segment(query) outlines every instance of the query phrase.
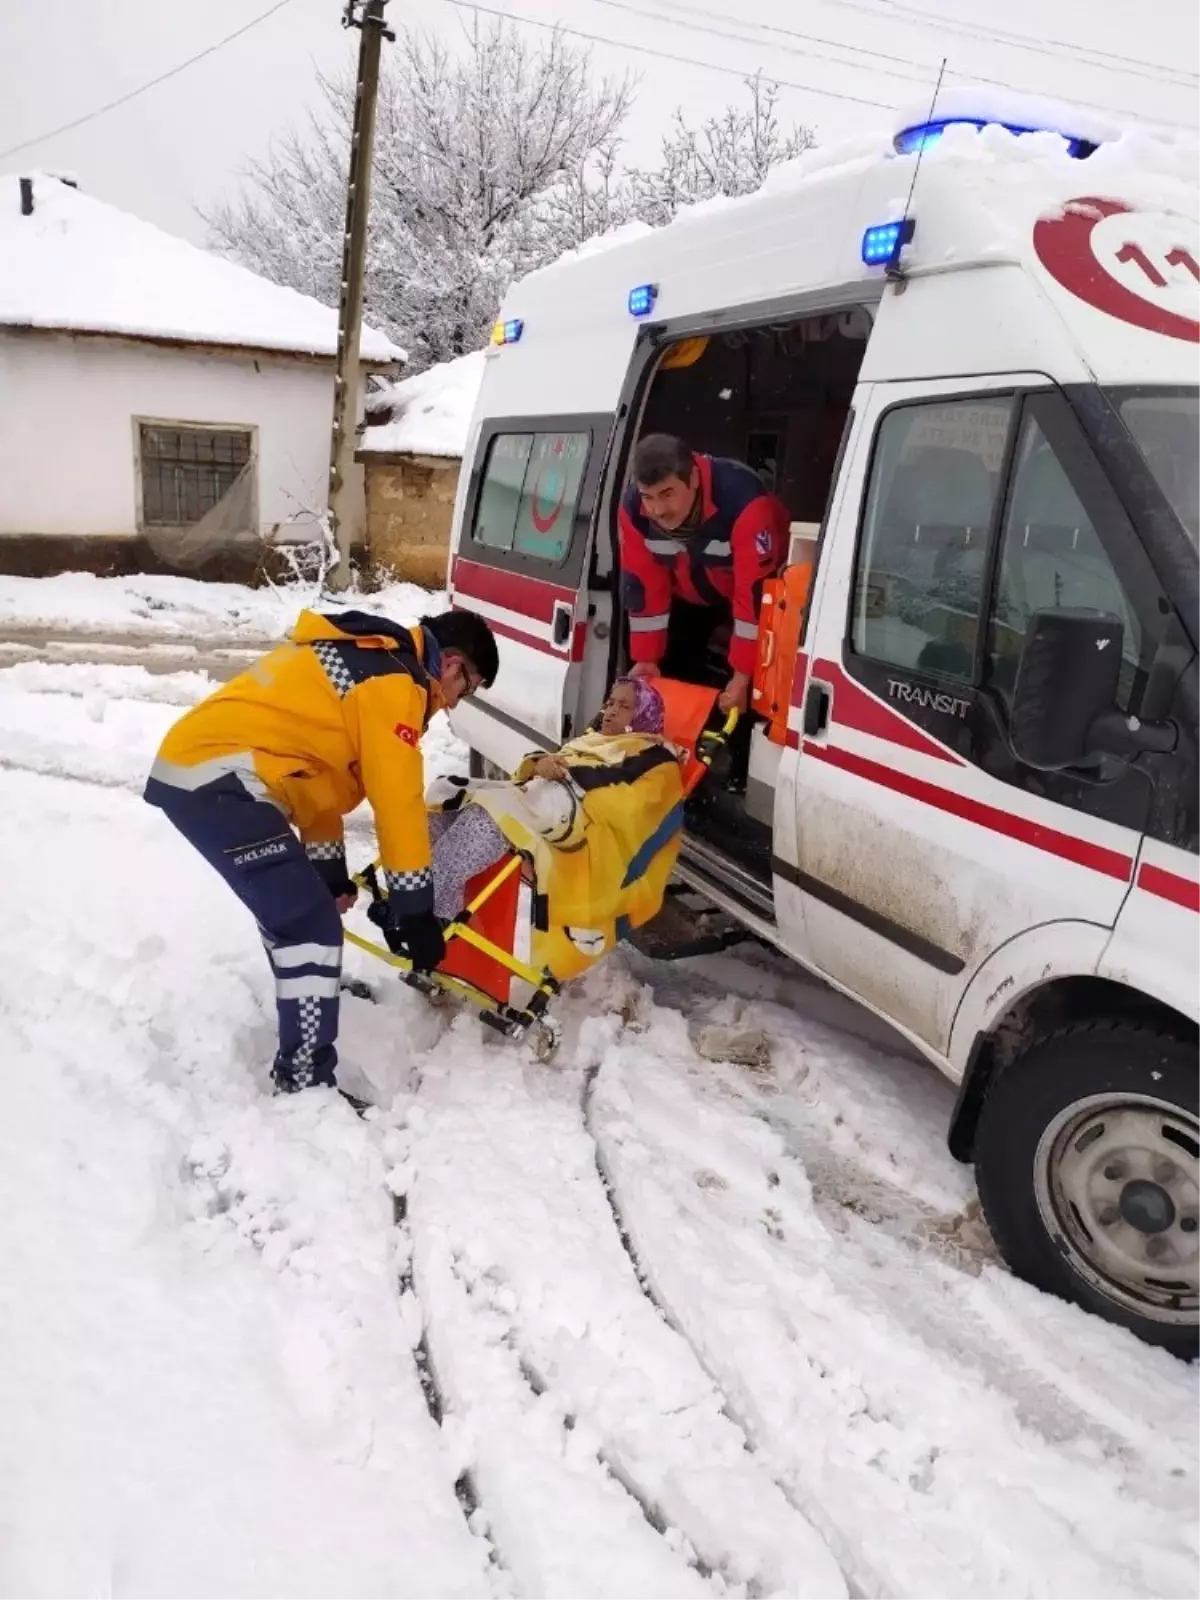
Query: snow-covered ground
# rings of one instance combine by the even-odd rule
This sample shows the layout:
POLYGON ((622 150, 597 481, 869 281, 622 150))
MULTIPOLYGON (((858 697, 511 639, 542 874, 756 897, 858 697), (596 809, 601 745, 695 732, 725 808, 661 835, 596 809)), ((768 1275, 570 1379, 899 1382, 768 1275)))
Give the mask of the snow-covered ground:
MULTIPOLYGON (((430 1008, 363 953, 351 953, 350 971, 377 986, 378 1003, 346 998, 342 1080, 379 1102, 365 1123, 326 1091, 275 1101, 265 1091, 273 1034, 270 976, 251 922, 138 791, 158 737, 208 686, 199 672, 151 675, 139 667, 27 663, 0 671, 0 881, 6 887, 0 965, 0 1594, 31 1596, 1193 1596, 1198 1590, 1196 1372, 1013 1280, 997 1263, 943 1135, 953 1091, 923 1066, 878 1044, 857 1014, 770 955, 747 951, 666 968, 620 953, 562 1000, 565 1040, 556 1064, 543 1067, 464 1016, 430 1008), (773 1039, 772 1065, 757 1072, 700 1059, 689 1030, 750 1011, 773 1039)), ((449 728, 434 726, 427 745, 431 771, 462 762, 449 728)), ((350 832, 356 858, 371 848, 365 816, 350 832)))
MULTIPOLYGON (((87 573, 66 573, 45 579, 0 575, 0 631, 51 630, 121 636, 148 643, 280 640, 294 622, 301 605, 314 601, 310 592, 292 585, 251 589, 238 584, 204 583, 185 577, 145 575, 103 579, 87 573)), ((321 602, 325 609, 354 608, 386 614, 401 622, 412 621, 431 604, 431 594, 415 585, 398 583, 371 594, 352 594, 321 602)))

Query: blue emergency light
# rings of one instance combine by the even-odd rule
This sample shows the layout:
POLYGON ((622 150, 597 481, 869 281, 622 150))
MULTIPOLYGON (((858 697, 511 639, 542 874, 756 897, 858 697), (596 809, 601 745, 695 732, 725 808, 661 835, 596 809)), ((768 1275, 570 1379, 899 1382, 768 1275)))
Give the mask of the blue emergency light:
POLYGON ((523 330, 523 319, 514 318, 503 321, 497 321, 493 328, 491 339, 493 345, 504 345, 516 343, 521 337, 523 330))
POLYGON ((866 229, 862 238, 861 255, 863 263, 868 266, 895 265, 902 249, 913 237, 915 229, 915 219, 910 216, 900 220, 872 226, 866 229))
POLYGON ((658 288, 657 284, 644 284, 631 289, 628 296, 628 311, 635 317, 642 317, 648 315, 653 309, 657 298, 658 288))
POLYGON ((974 116, 950 116, 905 128, 894 136, 893 147, 897 154, 918 154, 938 142, 949 126, 968 126, 980 130, 989 125, 999 125, 1015 136, 1047 131, 1058 133, 1067 143, 1068 153, 1072 158, 1083 159, 1092 154, 1097 147, 1095 143, 1063 133, 1057 129, 1040 129, 974 116))

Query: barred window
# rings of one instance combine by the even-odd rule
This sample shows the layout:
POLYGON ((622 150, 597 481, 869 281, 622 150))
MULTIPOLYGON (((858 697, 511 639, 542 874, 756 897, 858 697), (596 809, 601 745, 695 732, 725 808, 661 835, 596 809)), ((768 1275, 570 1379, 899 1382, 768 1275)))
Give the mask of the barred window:
MULTIPOLYGON (((252 435, 250 429, 217 429, 140 423, 139 430, 142 495, 142 526, 149 528, 177 528, 195 525, 221 504, 251 467, 252 435)), ((246 505, 253 505, 253 496, 243 498, 246 505)))

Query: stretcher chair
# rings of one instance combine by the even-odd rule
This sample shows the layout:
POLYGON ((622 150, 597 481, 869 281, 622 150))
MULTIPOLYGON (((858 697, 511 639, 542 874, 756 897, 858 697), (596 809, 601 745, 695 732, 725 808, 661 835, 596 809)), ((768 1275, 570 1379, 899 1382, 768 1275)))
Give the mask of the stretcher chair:
MULTIPOLYGON (((434 1000, 447 996, 467 1002, 487 1025, 511 1039, 529 1038, 537 1059, 548 1060, 558 1045, 558 1029, 546 1011, 561 985, 549 968, 537 969, 514 954, 523 881, 532 882, 532 861, 516 850, 468 882, 465 911, 445 928, 446 954, 438 968, 428 973, 414 971, 408 958, 348 929, 346 940, 397 970, 404 982, 434 1000), (513 1000, 514 983, 523 984, 530 992, 521 1004, 513 1000)), ((735 710, 721 724, 716 707, 718 688, 659 678, 655 683, 665 702, 665 738, 686 754, 680 763, 684 798, 696 788, 726 744, 739 716, 735 710)), ((368 916, 379 925, 384 921, 387 896, 379 881, 376 861, 353 880, 369 894, 368 916)))

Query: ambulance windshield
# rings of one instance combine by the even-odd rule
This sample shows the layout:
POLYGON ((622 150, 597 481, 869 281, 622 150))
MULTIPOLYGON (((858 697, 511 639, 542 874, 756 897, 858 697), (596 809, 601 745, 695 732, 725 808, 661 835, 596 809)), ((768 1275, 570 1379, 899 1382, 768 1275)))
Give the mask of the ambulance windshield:
POLYGON ((1200 523, 1200 489, 1197 440, 1200 433, 1200 391, 1185 388, 1137 389, 1121 389, 1112 394, 1148 468, 1195 544, 1200 523))

